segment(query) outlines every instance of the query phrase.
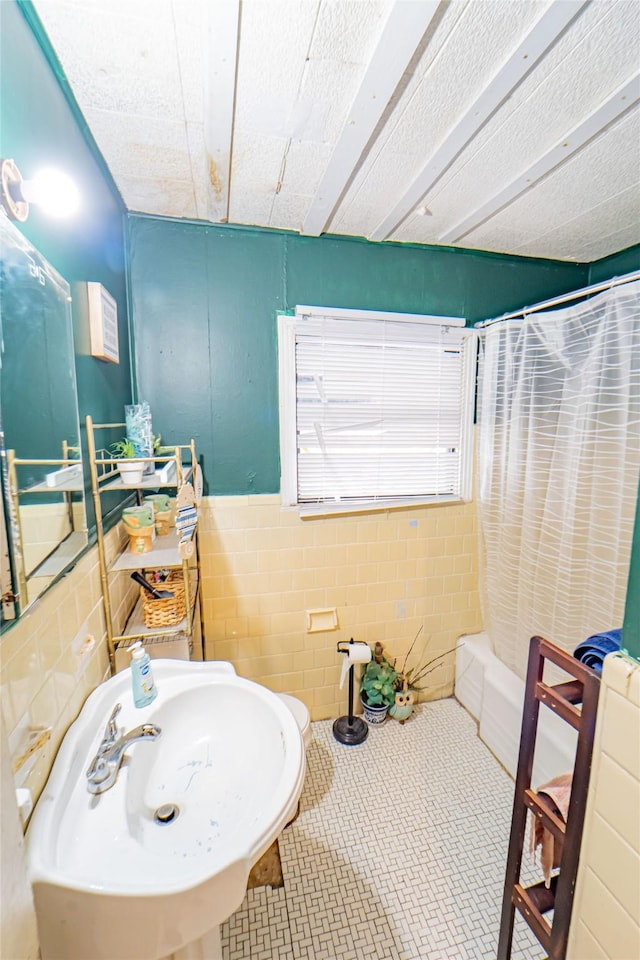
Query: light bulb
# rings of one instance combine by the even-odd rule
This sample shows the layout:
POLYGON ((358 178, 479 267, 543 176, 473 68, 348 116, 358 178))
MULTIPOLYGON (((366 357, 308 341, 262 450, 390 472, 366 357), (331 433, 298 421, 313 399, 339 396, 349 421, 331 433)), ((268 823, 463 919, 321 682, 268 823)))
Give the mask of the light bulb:
POLYGON ((39 205, 45 212, 54 217, 63 218, 72 216, 78 209, 80 205, 80 194, 73 180, 65 174, 55 169, 47 168, 38 172, 33 179, 23 181, 20 188, 25 201, 39 205))

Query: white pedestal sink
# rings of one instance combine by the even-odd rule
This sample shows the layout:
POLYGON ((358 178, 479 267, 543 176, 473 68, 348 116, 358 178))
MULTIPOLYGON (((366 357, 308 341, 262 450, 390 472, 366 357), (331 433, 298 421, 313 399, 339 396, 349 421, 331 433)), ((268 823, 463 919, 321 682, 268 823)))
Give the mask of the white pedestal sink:
POLYGON ((159 693, 153 704, 140 710, 133 706, 129 670, 116 675, 94 691, 66 735, 27 831, 27 854, 34 893, 43 960, 158 960, 172 956, 179 960, 216 960, 220 956, 219 925, 242 904, 251 865, 264 853, 295 812, 304 779, 304 749, 297 723, 284 703, 266 688, 237 676, 230 663, 153 660, 153 670, 159 693), (115 784, 97 797, 87 791, 86 772, 102 739, 105 726, 116 703, 122 703, 117 726, 127 731, 145 722, 161 727, 159 739, 129 745, 115 784))

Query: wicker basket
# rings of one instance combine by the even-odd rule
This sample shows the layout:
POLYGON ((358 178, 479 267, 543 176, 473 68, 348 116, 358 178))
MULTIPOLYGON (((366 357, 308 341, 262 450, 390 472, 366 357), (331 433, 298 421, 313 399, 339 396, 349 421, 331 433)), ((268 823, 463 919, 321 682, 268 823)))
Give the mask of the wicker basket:
POLYGON ((144 588, 140 587, 140 595, 143 607, 143 617, 146 628, 159 628, 177 625, 186 615, 185 593, 183 575, 179 572, 173 570, 165 580, 157 584, 158 589, 171 591, 175 595, 171 598, 159 599, 155 598, 144 588))

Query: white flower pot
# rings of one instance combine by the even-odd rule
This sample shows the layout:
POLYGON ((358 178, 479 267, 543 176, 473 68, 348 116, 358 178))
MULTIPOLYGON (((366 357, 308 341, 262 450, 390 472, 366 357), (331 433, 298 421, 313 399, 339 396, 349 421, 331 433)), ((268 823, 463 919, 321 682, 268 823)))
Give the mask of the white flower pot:
POLYGON ((135 486, 140 484, 143 477, 144 463, 132 462, 126 460, 122 460, 117 463, 121 479, 123 484, 135 486))

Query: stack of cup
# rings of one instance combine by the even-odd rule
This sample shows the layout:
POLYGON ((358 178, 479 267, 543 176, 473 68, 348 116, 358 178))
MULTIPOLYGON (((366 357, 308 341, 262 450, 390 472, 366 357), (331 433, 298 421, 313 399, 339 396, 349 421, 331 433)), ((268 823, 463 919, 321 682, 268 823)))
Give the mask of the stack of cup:
POLYGON ((122 520, 129 537, 129 546, 132 553, 144 553, 152 550, 156 534, 153 504, 144 504, 144 505, 125 508, 122 515, 122 520))
POLYGON ((152 506, 154 513, 155 529, 157 536, 163 536, 169 533, 171 517, 171 501, 169 495, 165 494, 157 494, 144 497, 144 503, 152 506))

